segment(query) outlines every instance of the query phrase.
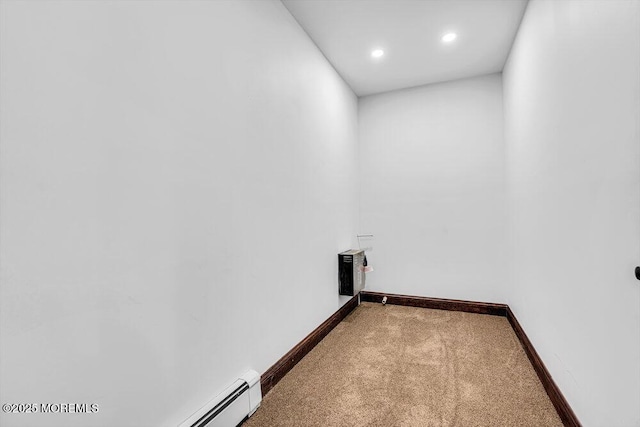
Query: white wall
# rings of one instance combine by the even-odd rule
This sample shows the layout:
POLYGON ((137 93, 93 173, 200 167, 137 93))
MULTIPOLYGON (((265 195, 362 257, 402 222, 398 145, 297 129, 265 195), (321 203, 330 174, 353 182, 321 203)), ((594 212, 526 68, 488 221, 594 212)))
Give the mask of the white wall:
POLYGON ((426 86, 359 98, 359 132, 361 180, 360 214, 361 232, 375 234, 374 250, 368 257, 375 271, 367 276, 368 289, 414 295, 498 302, 505 302, 506 253, 506 219, 501 75, 495 74, 469 79, 426 86))
POLYGON ((543 1, 531 0, 504 73, 505 116, 513 266, 509 303, 556 381, 584 426, 640 426, 640 283, 634 278, 633 271, 640 258, 640 1, 543 1))
POLYGON ((0 400, 4 403, 98 403, 99 414, 1 415, 2 426, 175 426, 250 367, 261 373, 345 302, 337 296, 337 253, 354 245, 357 218, 357 100, 279 1, 47 2, 2 1, 1 29, 1 280, 0 400))

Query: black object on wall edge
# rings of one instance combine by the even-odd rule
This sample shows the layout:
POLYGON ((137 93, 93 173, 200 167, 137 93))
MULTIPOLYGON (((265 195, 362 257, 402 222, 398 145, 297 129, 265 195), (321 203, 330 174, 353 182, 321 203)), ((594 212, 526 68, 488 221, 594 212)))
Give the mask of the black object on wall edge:
POLYGON ((640 266, 637 266, 635 269, 635 276, 639 281, 640 279, 640 266))

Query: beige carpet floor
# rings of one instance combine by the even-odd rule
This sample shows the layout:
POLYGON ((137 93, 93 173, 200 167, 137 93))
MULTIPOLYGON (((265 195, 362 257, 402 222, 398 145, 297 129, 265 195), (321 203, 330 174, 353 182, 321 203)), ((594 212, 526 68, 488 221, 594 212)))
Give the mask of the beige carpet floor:
POLYGON ((463 426, 563 426, 506 318, 495 316, 370 303, 362 303, 303 359, 264 397, 261 407, 242 427, 321 426, 463 426))

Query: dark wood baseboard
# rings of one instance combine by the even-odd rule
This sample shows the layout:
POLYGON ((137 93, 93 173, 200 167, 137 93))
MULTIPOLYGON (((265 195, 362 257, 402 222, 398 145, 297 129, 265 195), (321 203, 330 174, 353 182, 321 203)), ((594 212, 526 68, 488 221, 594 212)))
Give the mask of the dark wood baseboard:
POLYGON ((564 425, 564 426, 579 427, 582 426, 569 404, 552 378, 552 377, 510 308, 507 307, 506 316, 521 344, 549 397, 564 425))
POLYGON ((362 291, 360 294, 362 302, 375 302, 380 303, 383 297, 387 296, 387 304, 401 305, 418 307, 436 309, 467 312, 493 315, 506 316, 508 306, 504 304, 477 302, 460 300, 433 298, 383 293, 367 291, 362 291))
POLYGON ((359 300, 357 295, 352 298, 317 328, 313 331, 268 369, 265 373, 261 375, 261 385, 262 395, 265 396, 273 387, 279 381, 308 353, 338 324, 354 309, 358 306, 359 300))

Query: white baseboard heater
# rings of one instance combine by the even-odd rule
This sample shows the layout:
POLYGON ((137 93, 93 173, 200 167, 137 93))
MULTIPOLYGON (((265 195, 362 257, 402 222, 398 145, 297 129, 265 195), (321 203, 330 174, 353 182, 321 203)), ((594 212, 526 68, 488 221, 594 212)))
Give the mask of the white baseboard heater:
POLYGON ((256 411, 260 404, 262 398, 260 380, 260 375, 255 371, 251 370, 243 375, 230 386, 187 419, 181 423, 179 427, 232 427, 237 426, 256 411))

